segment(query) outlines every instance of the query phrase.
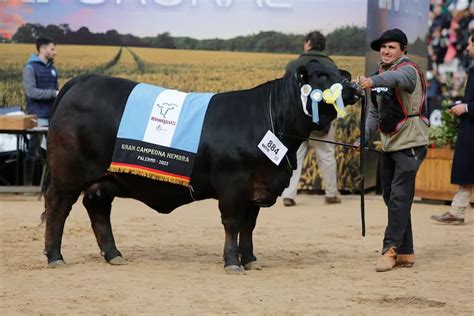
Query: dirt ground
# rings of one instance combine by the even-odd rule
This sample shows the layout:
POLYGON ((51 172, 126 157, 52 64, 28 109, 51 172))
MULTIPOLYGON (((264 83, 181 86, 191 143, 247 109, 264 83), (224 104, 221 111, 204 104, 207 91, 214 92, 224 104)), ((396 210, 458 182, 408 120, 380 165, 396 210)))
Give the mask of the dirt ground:
POLYGON ((322 196, 300 195, 296 207, 284 208, 280 200, 274 207, 261 210, 254 236, 255 253, 263 268, 259 271, 247 271, 246 275, 228 275, 224 272, 222 256, 224 236, 216 201, 212 200, 197 202, 180 208, 168 215, 159 214, 137 201, 120 199, 114 201, 112 218, 117 245, 129 263, 124 266, 109 266, 100 255, 86 212, 81 203, 76 203, 66 223, 62 249, 67 267, 54 269, 47 268, 46 259, 42 254, 44 226, 38 226, 43 203, 31 198, 21 201, 0 196, 0 225, 1 251, 0 274, 0 314, 68 314, 72 313, 103 314, 267 314, 290 315, 308 314, 401 315, 472 315, 474 311, 474 237, 472 209, 468 210, 466 226, 438 225, 429 219, 431 214, 445 212, 446 206, 415 203, 412 212, 417 262, 413 268, 398 268, 386 273, 376 273, 373 267, 380 250, 386 220, 386 211, 380 196, 369 196, 366 202, 367 237, 361 237, 358 196, 343 196, 343 204, 326 206, 322 196))

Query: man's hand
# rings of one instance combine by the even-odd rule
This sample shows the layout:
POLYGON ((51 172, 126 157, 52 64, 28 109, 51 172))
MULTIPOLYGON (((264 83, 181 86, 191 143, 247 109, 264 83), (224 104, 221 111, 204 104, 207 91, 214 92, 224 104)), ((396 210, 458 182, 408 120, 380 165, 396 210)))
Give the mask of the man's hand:
POLYGON ((360 76, 359 78, 358 76, 358 80, 359 86, 363 89, 371 89, 373 85, 373 81, 371 79, 364 76, 360 76))
POLYGON ((360 139, 356 139, 353 144, 354 145, 356 150, 359 151, 360 151, 360 144, 361 146, 360 141, 360 139))
POLYGON ((465 103, 460 103, 456 105, 455 105, 449 109, 449 112, 453 113, 454 115, 459 116, 467 112, 466 109, 467 104, 465 103))

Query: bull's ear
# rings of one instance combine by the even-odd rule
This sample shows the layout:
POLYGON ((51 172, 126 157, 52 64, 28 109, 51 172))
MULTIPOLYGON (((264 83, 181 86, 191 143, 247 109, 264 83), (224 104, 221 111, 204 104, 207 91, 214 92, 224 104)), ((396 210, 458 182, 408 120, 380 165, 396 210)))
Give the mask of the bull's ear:
POLYGON ((346 71, 348 70, 339 69, 339 72, 341 76, 349 81, 351 81, 351 76, 350 72, 346 71))
POLYGON ((303 66, 298 67, 296 71, 296 75, 297 79, 300 84, 306 84, 309 82, 309 78, 308 71, 305 65, 301 65, 303 66))

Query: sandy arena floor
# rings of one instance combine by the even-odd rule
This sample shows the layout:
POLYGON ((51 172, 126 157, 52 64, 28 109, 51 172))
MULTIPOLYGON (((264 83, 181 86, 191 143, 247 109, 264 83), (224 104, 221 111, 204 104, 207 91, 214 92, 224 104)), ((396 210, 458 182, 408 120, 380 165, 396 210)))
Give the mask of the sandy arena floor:
POLYGON ((267 314, 290 315, 310 314, 399 315, 472 315, 474 311, 474 219, 470 208, 465 226, 438 225, 429 219, 431 214, 445 212, 446 206, 415 203, 412 212, 417 262, 413 269, 399 268, 387 273, 376 273, 373 267, 380 250, 386 220, 386 210, 380 197, 369 196, 366 202, 367 214, 367 237, 360 235, 359 201, 357 196, 343 196, 343 204, 326 206, 322 196, 303 196, 298 197, 298 207, 284 208, 279 200, 274 207, 261 210, 254 236, 255 254, 264 269, 239 276, 226 275, 223 268, 222 253, 224 236, 216 201, 209 200, 182 207, 168 215, 160 215, 137 201, 116 199, 113 206, 112 218, 117 245, 130 264, 123 266, 109 266, 101 257, 85 210, 80 202, 75 205, 66 223, 62 251, 68 267, 56 269, 47 268, 46 259, 42 254, 44 227, 38 225, 43 203, 31 198, 24 202, 0 197, 0 314, 139 314, 267 314))

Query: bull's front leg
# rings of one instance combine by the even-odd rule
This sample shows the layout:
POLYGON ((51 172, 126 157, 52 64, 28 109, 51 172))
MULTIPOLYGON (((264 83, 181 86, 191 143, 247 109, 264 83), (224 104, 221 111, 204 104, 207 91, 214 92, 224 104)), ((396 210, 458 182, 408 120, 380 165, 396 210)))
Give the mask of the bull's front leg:
POLYGON ((241 201, 237 201, 237 199, 228 197, 228 198, 219 198, 219 208, 221 212, 221 218, 225 231, 224 258, 224 268, 228 274, 245 274, 244 268, 242 267, 240 259, 240 253, 237 240, 242 224, 242 214, 244 210, 241 201))
POLYGON ((120 252, 116 247, 111 225, 110 218, 112 202, 113 198, 108 196, 105 192, 103 197, 93 194, 85 193, 83 200, 83 205, 86 207, 97 242, 102 254, 106 261, 112 265, 123 265, 127 263, 120 252))
POLYGON ((248 207, 244 220, 242 224, 239 236, 239 249, 241 257, 241 262, 245 269, 246 270, 259 270, 261 269, 260 265, 256 262, 257 260, 253 252, 253 231, 256 225, 256 220, 259 213, 260 206, 252 205, 248 207))

